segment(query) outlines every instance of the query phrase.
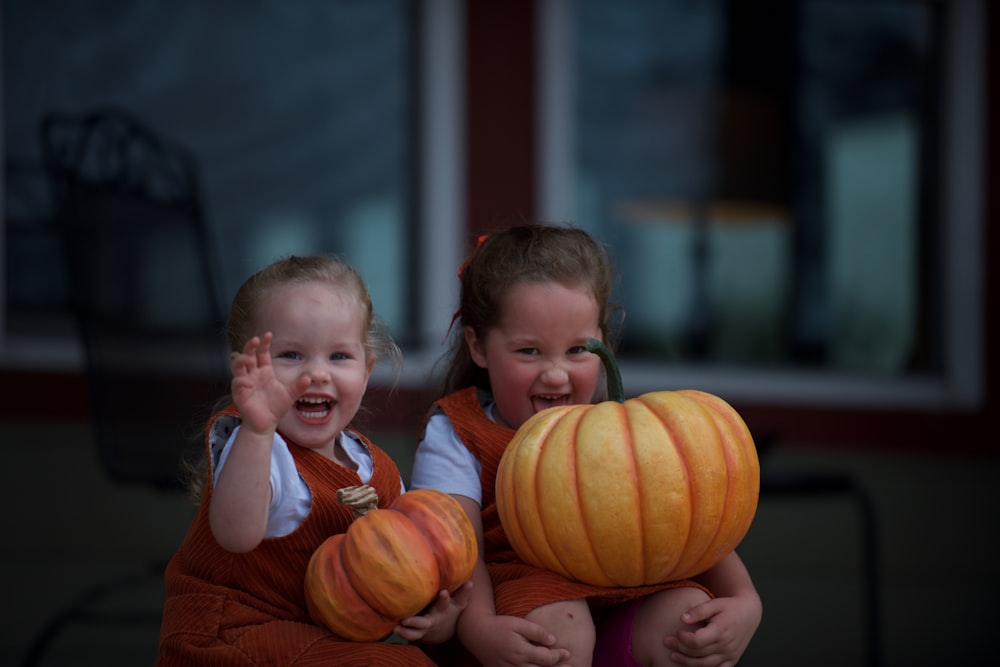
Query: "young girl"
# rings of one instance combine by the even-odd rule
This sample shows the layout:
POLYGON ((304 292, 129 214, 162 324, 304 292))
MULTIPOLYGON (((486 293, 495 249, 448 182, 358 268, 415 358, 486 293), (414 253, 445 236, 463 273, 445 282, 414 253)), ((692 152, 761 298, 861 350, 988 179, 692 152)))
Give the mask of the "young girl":
MULTIPOLYGON (((211 419, 207 435, 207 467, 199 508, 186 538, 166 569, 166 593, 158 665, 431 665, 418 647, 399 643, 357 643, 342 641, 310 620, 304 593, 304 576, 311 554, 330 535, 346 531, 352 519, 351 510, 335 501, 337 488, 366 484, 375 488, 382 508, 403 492, 400 474, 392 459, 358 432, 345 429, 358 412, 376 359, 382 354, 398 360, 399 349, 377 325, 367 289, 357 272, 333 257, 292 257, 275 262, 248 279, 235 295, 227 323, 232 373, 232 406, 211 419)), ((408 640, 440 641, 452 635, 456 617, 468 598, 468 585, 453 598, 444 590, 425 615, 402 620, 395 633, 408 640)))
POLYGON ((436 487, 454 495, 472 518, 484 557, 474 574, 470 601, 458 621, 458 636, 465 648, 483 665, 734 665, 745 650, 761 619, 762 605, 744 566, 734 552, 696 580, 633 588, 611 589, 572 582, 517 559, 500 526, 495 499, 495 478, 500 457, 518 427, 536 412, 552 406, 595 402, 604 386, 599 358, 585 349, 588 338, 610 341, 612 272, 605 251, 585 232, 567 227, 530 225, 511 228, 486 237, 460 271, 461 295, 442 398, 431 409, 416 455, 411 482, 414 487, 436 487))

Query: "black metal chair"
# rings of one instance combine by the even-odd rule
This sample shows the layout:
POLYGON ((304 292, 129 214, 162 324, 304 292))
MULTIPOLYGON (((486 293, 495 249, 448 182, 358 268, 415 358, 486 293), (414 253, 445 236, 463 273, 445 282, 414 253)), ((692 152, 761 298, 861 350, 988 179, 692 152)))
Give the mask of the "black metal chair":
MULTIPOLYGON (((103 468, 115 483, 146 485, 165 492, 182 492, 184 460, 194 461, 201 454, 203 425, 212 408, 228 387, 222 308, 219 297, 218 263, 204 219, 195 157, 181 147, 161 137, 123 110, 110 109, 76 115, 48 114, 41 123, 41 138, 45 165, 53 196, 53 215, 62 240, 70 297, 84 352, 86 381, 93 431, 103 468)), ((56 614, 37 636, 23 664, 37 664, 58 634, 69 625, 79 623, 159 622, 159 612, 101 614, 96 603, 121 590, 161 577, 166 558, 138 571, 97 585, 56 614)))
POLYGON ((760 499, 768 499, 798 501, 803 499, 849 501, 856 507, 862 552, 858 555, 861 566, 863 605, 862 611, 863 643, 863 664, 867 667, 881 667, 884 663, 882 628, 882 603, 878 522, 875 505, 867 489, 853 476, 845 472, 790 469, 776 468, 768 463, 768 454, 776 443, 772 436, 757 437, 757 447, 761 465, 760 499))
POLYGON ((861 530, 862 550, 859 556, 862 566, 864 605, 863 611, 864 645, 864 664, 868 667, 879 667, 884 664, 881 628, 881 601, 877 520, 874 505, 866 489, 850 476, 845 474, 804 472, 763 473, 761 481, 761 498, 843 498, 856 504, 861 530))
POLYGON ((218 263, 203 216, 195 158, 181 147, 161 138, 124 111, 106 110, 76 116, 48 115, 42 122, 42 139, 45 163, 53 189, 56 226, 61 232, 71 285, 70 293, 85 354, 85 370, 96 439, 105 469, 115 481, 147 484, 164 489, 179 487, 179 461, 189 447, 200 449, 200 426, 207 411, 225 388, 224 317, 219 298, 218 263))

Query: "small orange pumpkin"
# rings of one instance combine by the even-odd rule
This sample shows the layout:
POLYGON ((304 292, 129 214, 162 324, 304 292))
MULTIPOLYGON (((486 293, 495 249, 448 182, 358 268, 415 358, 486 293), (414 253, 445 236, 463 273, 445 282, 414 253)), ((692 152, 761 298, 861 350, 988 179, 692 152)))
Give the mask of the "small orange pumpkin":
POLYGON ((473 527, 463 508, 448 494, 432 489, 406 491, 386 509, 376 509, 377 498, 373 488, 364 486, 338 490, 338 500, 355 508, 356 519, 345 533, 330 536, 312 555, 306 571, 305 590, 308 609, 314 621, 329 628, 335 634, 351 641, 377 641, 389 635, 398 621, 415 614, 428 605, 442 588, 453 592, 472 576, 478 557, 478 548, 473 527))
POLYGON ((512 547, 523 560, 575 580, 600 586, 625 587, 669 582, 697 575, 711 568, 740 543, 752 522, 758 502, 760 472, 755 446, 745 422, 729 404, 713 394, 691 390, 653 392, 623 401, 620 373, 608 349, 598 341, 590 340, 587 349, 600 355, 606 369, 611 399, 597 404, 554 407, 536 414, 520 427, 499 462, 496 495, 500 519, 512 547))

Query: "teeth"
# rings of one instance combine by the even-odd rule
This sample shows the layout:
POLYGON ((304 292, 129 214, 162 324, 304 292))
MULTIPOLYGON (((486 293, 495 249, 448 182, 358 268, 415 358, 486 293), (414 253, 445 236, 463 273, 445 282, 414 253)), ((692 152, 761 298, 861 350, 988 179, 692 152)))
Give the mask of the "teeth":
POLYGON ((330 411, 329 406, 330 402, 329 399, 318 397, 302 397, 297 403, 297 408, 299 412, 312 418, 322 418, 328 415, 330 411))

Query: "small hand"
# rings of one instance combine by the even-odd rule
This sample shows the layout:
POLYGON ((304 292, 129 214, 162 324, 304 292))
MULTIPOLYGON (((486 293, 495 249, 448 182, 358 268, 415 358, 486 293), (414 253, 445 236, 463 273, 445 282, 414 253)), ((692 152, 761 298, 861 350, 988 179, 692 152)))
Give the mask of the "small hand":
POLYGON ((569 652, 565 649, 550 649, 556 642, 556 637, 543 627, 525 619, 509 616, 485 616, 478 624, 478 629, 465 633, 474 639, 470 642, 466 642, 467 647, 480 661, 484 667, 547 667, 567 665, 570 658, 569 652))
POLYGON ((233 399, 240 412, 243 426, 259 432, 273 430, 301 394, 308 388, 309 378, 303 374, 292 387, 287 387, 278 380, 272 367, 270 355, 271 333, 267 331, 262 338, 254 337, 247 342, 242 352, 231 352, 230 361, 233 377, 231 388, 233 399))
POLYGON ((396 635, 411 642, 418 641, 429 644, 440 643, 453 637, 458 616, 468 604, 472 588, 471 581, 458 588, 453 595, 446 590, 441 590, 435 599, 423 613, 403 619, 394 630, 396 635))
POLYGON ((675 664, 685 667, 733 667, 743 655, 759 624, 761 618, 759 604, 756 600, 736 597, 723 597, 707 601, 688 610, 681 616, 681 620, 688 625, 705 624, 694 631, 682 631, 664 638, 664 644, 674 652, 671 658, 675 664))

